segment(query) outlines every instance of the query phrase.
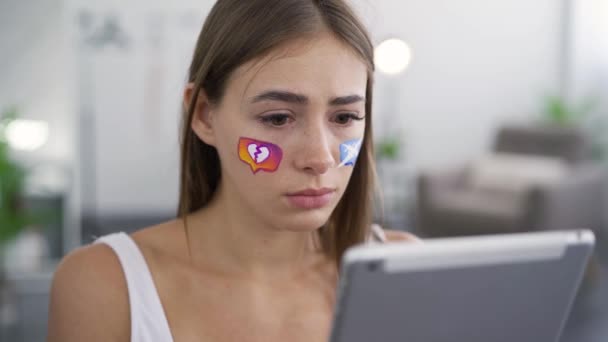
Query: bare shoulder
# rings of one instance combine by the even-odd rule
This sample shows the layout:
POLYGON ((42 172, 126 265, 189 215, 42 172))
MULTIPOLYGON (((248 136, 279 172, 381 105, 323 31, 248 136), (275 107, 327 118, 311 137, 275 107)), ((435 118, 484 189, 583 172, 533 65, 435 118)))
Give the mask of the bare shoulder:
POLYGON ((185 247, 187 243, 184 231, 183 221, 180 219, 176 219, 141 229, 131 234, 132 239, 136 242, 149 264, 153 264, 159 261, 159 257, 169 257, 174 260, 184 260, 188 258, 187 251, 185 247))
POLYGON ((410 242, 419 243, 423 241, 415 235, 405 231, 389 230, 385 229, 384 232, 388 241, 394 242, 397 241, 410 242))
POLYGON ((48 342, 61 341, 128 341, 130 337, 130 324, 128 294, 126 282, 121 266, 117 257, 110 247, 104 244, 95 244, 80 248, 65 256, 59 265, 54 275, 51 289, 48 342))
POLYGON ((176 219, 140 229, 130 235, 140 246, 143 245, 149 247, 166 247, 169 245, 180 244, 180 248, 183 247, 184 238, 183 231, 183 221, 180 219, 176 219))

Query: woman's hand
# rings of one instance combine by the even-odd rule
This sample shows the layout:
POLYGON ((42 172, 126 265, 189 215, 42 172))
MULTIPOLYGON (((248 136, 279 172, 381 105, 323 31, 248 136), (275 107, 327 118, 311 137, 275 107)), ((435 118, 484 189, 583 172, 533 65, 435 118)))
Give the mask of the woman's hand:
POLYGON ((372 232, 383 241, 388 242, 412 242, 419 243, 423 241, 412 234, 408 232, 393 230, 386 230, 377 224, 372 224, 372 232))
POLYGON ((409 242, 420 243, 423 241, 414 235, 408 232, 393 230, 384 230, 385 234, 387 238, 387 242, 394 242, 398 241, 403 242, 409 242))

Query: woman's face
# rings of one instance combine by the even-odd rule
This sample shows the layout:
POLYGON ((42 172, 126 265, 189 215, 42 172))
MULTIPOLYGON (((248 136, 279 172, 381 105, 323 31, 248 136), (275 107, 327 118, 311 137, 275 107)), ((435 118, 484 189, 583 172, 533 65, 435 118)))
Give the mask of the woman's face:
POLYGON ((325 223, 343 195, 353 170, 353 165, 340 166, 348 161, 340 158, 352 157, 358 148, 356 139, 363 139, 365 127, 365 102, 367 71, 366 64, 346 46, 328 33, 310 40, 299 40, 285 46, 265 57, 242 65, 232 75, 221 103, 211 106, 207 114, 207 133, 203 132, 204 123, 195 117, 192 125, 197 135, 217 149, 220 158, 223 190, 233 203, 232 208, 240 214, 246 213, 275 228, 296 231, 314 230, 325 223))

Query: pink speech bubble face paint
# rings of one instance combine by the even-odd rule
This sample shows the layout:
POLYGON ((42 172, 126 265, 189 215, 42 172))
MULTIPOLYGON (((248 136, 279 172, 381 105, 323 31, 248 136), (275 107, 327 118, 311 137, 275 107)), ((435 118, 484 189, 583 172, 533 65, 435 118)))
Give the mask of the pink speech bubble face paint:
POLYGON ((282 150, 277 145, 270 143, 248 138, 240 138, 238 146, 238 153, 240 160, 249 165, 254 175, 261 170, 268 172, 275 172, 278 168, 282 159, 282 150))

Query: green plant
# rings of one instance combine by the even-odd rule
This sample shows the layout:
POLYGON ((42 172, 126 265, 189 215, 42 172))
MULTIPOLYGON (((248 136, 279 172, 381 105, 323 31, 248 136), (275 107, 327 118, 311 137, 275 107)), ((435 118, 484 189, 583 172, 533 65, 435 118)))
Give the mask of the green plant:
POLYGON ((16 235, 21 229, 29 224, 31 220, 20 206, 19 199, 22 192, 25 174, 25 171, 15 162, 10 158, 10 148, 6 138, 6 129, 9 124, 17 118, 17 111, 16 107, 12 107, 0 113, 0 249, 8 241, 16 235))
POLYGON ((544 103, 543 116, 545 120, 551 123, 565 126, 580 125, 586 120, 597 106, 597 100, 594 98, 588 98, 578 105, 570 104, 567 100, 560 96, 551 95, 546 98, 544 103))
POLYGON ((590 96, 585 99, 579 104, 572 104, 562 97, 553 95, 546 97, 542 114, 543 121, 551 124, 568 127, 577 127, 587 134, 590 144, 592 157, 597 160, 605 160, 608 156, 608 118, 606 114, 599 110, 599 98, 590 96))
POLYGON ((389 136, 384 138, 383 138, 376 143, 376 156, 378 160, 394 160, 398 159, 401 145, 401 141, 399 137, 389 136))

